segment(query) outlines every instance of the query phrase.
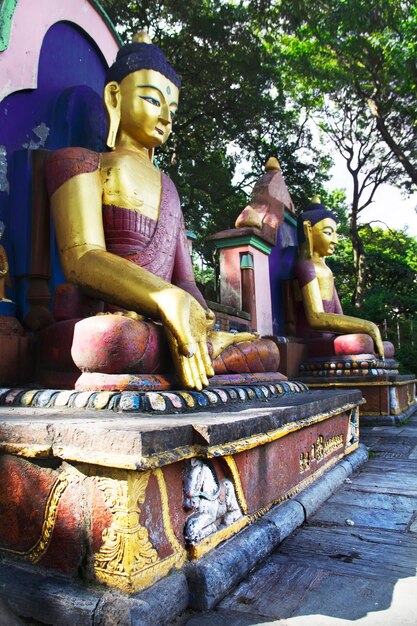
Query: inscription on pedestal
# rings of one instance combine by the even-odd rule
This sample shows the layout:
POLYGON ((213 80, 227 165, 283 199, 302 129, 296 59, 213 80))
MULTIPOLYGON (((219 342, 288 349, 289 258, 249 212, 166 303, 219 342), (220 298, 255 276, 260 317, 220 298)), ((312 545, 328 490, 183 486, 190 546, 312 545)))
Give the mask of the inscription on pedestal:
POLYGON ((311 446, 310 450, 305 451, 300 454, 300 473, 304 473, 310 469, 314 463, 320 462, 325 458, 332 454, 335 451, 343 448, 344 444, 343 434, 339 434, 326 439, 321 435, 319 435, 315 443, 311 446))

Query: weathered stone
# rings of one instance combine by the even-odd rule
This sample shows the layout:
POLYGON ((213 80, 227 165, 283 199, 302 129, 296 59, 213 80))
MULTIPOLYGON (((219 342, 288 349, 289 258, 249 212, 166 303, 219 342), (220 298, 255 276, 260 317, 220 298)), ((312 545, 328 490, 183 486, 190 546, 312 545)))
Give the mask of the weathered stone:
POLYGON ((346 470, 340 466, 336 466, 329 471, 318 481, 293 498, 304 507, 306 519, 313 515, 322 504, 326 500, 332 495, 335 490, 343 484, 347 477, 346 470))
POLYGON ((280 542, 288 536, 299 526, 305 521, 305 514, 303 506, 298 502, 294 500, 288 500, 277 506, 272 509, 261 519, 269 521, 276 525, 280 532, 279 539, 280 542))
POLYGON ((274 523, 262 520, 246 529, 212 553, 195 563, 190 564, 186 569, 186 573, 190 592, 190 606, 195 609, 203 610, 211 608, 217 604, 222 597, 241 580, 246 576, 256 563, 272 551, 278 544, 280 540, 280 531, 274 523))
MULTIPOLYGON (((186 576, 183 572, 176 572, 157 583, 151 588, 142 592, 136 596, 133 596, 132 599, 138 598, 149 607, 149 613, 152 625, 158 625, 171 624, 177 616, 184 612, 188 606, 189 594, 186 576)), ((138 625, 143 622, 137 622, 138 625)))

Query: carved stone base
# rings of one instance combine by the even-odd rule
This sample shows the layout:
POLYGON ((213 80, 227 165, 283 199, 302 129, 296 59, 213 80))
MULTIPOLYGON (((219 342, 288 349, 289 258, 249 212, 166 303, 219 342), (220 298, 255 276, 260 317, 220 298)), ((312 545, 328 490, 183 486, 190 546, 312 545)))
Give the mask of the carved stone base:
POLYGON ((188 414, 147 415, 139 412, 122 414, 109 411, 40 409, 0 408, 0 555, 18 562, 35 564, 42 571, 52 571, 86 583, 95 582, 130 593, 147 588, 187 561, 198 558, 255 521, 273 507, 313 482, 340 459, 358 447, 358 408, 362 400, 360 393, 352 390, 338 393, 321 391, 289 394, 252 404, 250 409, 234 406, 227 409, 188 414), (208 483, 193 490, 197 483, 187 470, 202 466, 214 482, 220 508, 210 517, 205 501, 208 483), (184 538, 184 530, 190 515, 194 515, 203 530, 204 540, 189 545, 184 538), (228 498, 234 498, 233 515, 228 515, 228 498))
POLYGON ((361 423, 365 425, 386 425, 400 423, 417 407, 416 387, 417 379, 412 375, 394 375, 386 373, 382 374, 356 377, 357 376, 338 376, 337 379, 333 378, 319 379, 315 377, 304 376, 299 378, 312 389, 335 389, 339 390, 356 389, 360 390, 365 400, 360 417, 361 423))

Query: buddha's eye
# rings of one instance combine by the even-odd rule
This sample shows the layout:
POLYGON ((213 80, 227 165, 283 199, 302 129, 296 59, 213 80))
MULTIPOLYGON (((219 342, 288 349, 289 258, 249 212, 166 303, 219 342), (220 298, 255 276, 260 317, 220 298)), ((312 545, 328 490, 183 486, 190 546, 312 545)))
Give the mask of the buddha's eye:
POLYGON ((160 107, 161 105, 159 101, 159 100, 150 96, 140 96, 140 98, 148 102, 157 107, 160 107))

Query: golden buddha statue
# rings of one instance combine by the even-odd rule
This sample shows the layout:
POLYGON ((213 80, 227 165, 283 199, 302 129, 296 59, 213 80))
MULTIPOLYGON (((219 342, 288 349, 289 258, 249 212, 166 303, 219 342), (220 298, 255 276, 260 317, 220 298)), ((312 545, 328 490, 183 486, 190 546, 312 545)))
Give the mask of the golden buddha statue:
MULTIPOLYGON (((58 245, 65 278, 81 291, 130 312, 131 324, 150 324, 138 321, 140 316, 157 323, 155 329, 162 328, 168 343, 173 364, 180 381, 185 387, 199 389, 208 384, 208 378, 214 374, 212 361, 231 344, 256 338, 251 334, 232 335, 208 333, 215 321, 195 283, 178 195, 172 181, 153 164, 153 151, 168 140, 179 101, 180 79, 159 48, 141 37, 120 50, 114 64, 109 68, 104 93, 104 103, 109 123, 107 144, 111 151, 99 154, 82 148, 66 148, 53 154, 47 166, 47 178, 58 245)), ((85 355, 94 343, 100 341, 97 318, 90 318, 82 322, 85 327, 79 350, 73 345, 73 358, 80 370, 95 371, 95 358, 85 360, 85 355)), ((159 349, 161 333, 156 332, 145 352, 159 349)), ((107 350, 109 360, 111 353, 118 350, 117 343, 107 350)), ((117 364, 101 371, 117 373, 117 364)), ((130 340, 126 340, 127 350, 131 349, 130 340)))
POLYGON ((373 322, 350 316, 344 315, 335 286, 333 273, 326 263, 326 257, 333 254, 338 241, 336 216, 322 205, 319 198, 315 197, 305 211, 299 216, 297 227, 300 252, 297 267, 298 292, 295 297, 298 302, 297 317, 297 334, 310 340, 313 349, 309 356, 328 356, 334 354, 350 354, 377 353, 381 359, 393 356, 393 346, 388 342, 383 342, 379 329, 373 322))

